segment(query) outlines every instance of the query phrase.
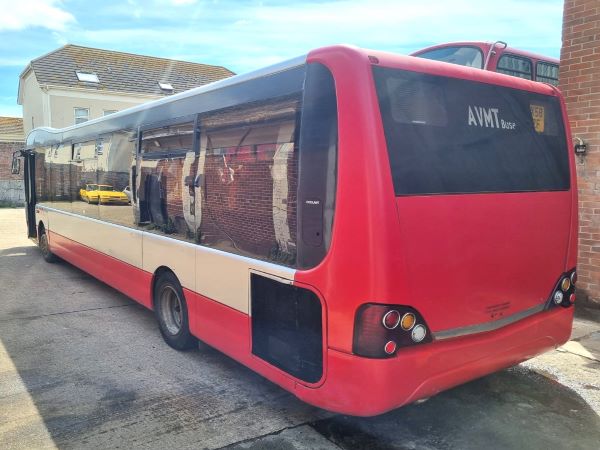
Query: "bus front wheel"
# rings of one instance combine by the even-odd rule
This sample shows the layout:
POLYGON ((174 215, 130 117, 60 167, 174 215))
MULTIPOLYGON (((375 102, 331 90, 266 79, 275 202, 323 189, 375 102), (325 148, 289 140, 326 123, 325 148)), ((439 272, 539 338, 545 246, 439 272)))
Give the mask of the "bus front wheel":
POLYGON ((44 260, 49 263, 53 263, 57 261, 57 257, 50 251, 48 239, 44 229, 43 228, 40 230, 39 243, 39 247, 41 251, 44 260))
POLYGON ((188 309, 181 285, 173 273, 169 272, 162 272, 156 282, 154 290, 154 308, 160 331, 166 343, 173 348, 180 351, 192 349, 197 346, 197 341, 195 337, 191 335, 189 328, 188 309))

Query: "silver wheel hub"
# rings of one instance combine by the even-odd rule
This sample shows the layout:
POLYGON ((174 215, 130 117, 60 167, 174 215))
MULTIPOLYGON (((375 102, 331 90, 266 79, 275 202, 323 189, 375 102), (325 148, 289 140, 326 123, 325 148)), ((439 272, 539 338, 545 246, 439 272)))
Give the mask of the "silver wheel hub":
POLYGON ((175 289, 171 286, 164 286, 160 295, 160 312, 167 330, 171 335, 175 335, 179 333, 182 327, 183 315, 181 299, 175 289))

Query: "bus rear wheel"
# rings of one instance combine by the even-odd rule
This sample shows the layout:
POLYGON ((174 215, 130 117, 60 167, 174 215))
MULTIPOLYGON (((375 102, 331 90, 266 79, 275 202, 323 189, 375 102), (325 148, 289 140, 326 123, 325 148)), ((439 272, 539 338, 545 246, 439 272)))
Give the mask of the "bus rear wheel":
POLYGON ((181 351, 191 349, 197 347, 197 339, 191 335, 189 328, 188 309, 181 285, 173 273, 169 272, 165 272, 160 275, 156 282, 154 290, 154 307, 160 331, 166 343, 173 348, 181 351))
POLYGON ((44 260, 49 263, 53 263, 57 261, 57 257, 50 251, 48 239, 44 229, 41 229, 39 239, 39 247, 41 251, 44 260))

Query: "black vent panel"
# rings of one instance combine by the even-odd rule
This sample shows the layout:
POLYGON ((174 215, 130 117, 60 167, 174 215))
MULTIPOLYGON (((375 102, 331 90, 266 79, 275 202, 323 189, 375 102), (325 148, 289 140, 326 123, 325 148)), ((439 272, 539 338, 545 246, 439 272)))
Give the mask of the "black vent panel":
POLYGON ((302 381, 314 383, 321 379, 323 371, 323 357, 322 310, 320 301, 313 292, 255 274, 251 274, 252 353, 302 381))

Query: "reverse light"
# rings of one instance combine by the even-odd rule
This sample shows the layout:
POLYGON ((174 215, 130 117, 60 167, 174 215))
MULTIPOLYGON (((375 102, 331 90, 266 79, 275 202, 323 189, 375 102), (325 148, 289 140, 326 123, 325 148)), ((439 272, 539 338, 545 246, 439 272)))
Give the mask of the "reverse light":
POLYGON ((553 298, 554 302, 554 303, 558 305, 562 303, 564 296, 562 292, 560 291, 556 291, 553 298))
POLYGON ((417 343, 423 341, 423 340, 427 334, 426 329, 423 325, 419 324, 415 326, 414 327, 411 334, 411 336, 412 340, 417 343))
POLYGON ((356 313, 355 320, 353 346, 353 353, 361 356, 375 358, 388 358, 394 356, 402 347, 411 346, 432 341, 431 335, 423 318, 417 311, 410 307, 406 306, 368 303, 361 306, 356 313))

